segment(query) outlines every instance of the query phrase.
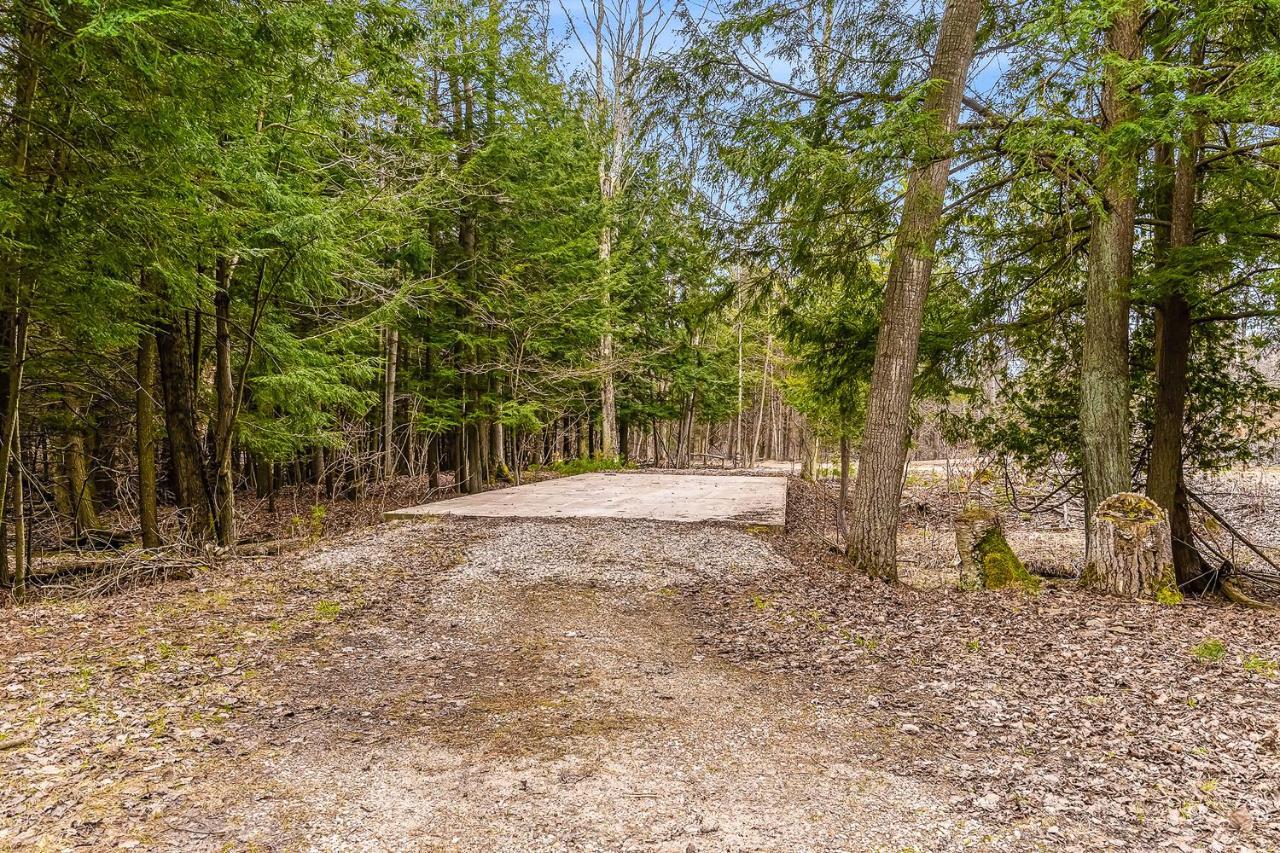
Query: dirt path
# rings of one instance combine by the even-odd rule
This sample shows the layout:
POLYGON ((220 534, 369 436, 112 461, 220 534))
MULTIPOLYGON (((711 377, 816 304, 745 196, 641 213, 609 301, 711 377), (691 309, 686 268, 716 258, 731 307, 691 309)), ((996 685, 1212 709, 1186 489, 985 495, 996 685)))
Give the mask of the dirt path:
MULTIPOLYGON (((85 604, 49 603, 0 614, 0 630, 15 650, 0 667, 0 849, 365 850, 891 850, 1140 848, 1160 836, 1187 850, 1212 837, 1233 849, 1270 849, 1275 680, 1240 670, 1197 679, 1191 706, 1175 693, 1199 665, 1152 637, 1165 663, 1150 676, 1100 656, 1097 671, 1118 673, 1118 687, 1100 684, 1085 658, 1069 654, 1070 636, 1101 633, 1089 612, 1047 592, 1039 602, 848 587, 838 573, 805 575, 788 540, 719 527, 638 522, 457 520, 386 525, 295 555, 242 561, 178 582, 85 604), (1133 721, 1172 709, 1151 731, 1167 742, 1182 736, 1167 720, 1182 719, 1217 749, 1165 760, 1133 721), (1187 806, 1167 819, 1188 830, 1182 843, 1126 795, 1167 783, 1164 799, 1187 806), (1232 829, 1226 812, 1243 801, 1251 808, 1245 830, 1232 829), (1028 658, 1010 654, 1024 637, 1028 658)), ((1188 610, 1189 628, 1273 656, 1265 624, 1204 608, 1188 610)), ((1118 612, 1127 625, 1155 610, 1118 612)))
MULTIPOLYGON (((261 769, 279 791, 239 815, 241 838, 271 846, 519 850, 862 849, 931 844, 964 833, 962 820, 946 811, 944 791, 856 766, 856 722, 797 703, 788 679, 753 674, 704 655, 679 591, 689 582, 768 569, 779 557, 744 532, 684 526, 517 522, 473 527, 462 563, 434 577, 431 607, 383 632, 370 627, 348 633, 346 641, 361 649, 375 636, 380 652, 364 658, 358 679, 373 731, 387 727, 374 744, 331 745, 339 731, 311 732, 304 742, 263 755, 261 769)), ((325 558, 358 563, 363 544, 325 558)))
POLYGON ((456 522, 390 525, 303 559, 267 560, 163 588, 138 601, 36 607, 23 612, 26 645, 11 673, 0 742, 33 738, 1 753, 0 845, 274 849, 709 850, 896 849, 982 836, 981 827, 946 807, 951 791, 859 766, 872 733, 841 713, 810 705, 788 677, 750 672, 708 655, 683 596, 691 584, 743 583, 782 559, 760 539, 732 529, 652 523, 456 522))

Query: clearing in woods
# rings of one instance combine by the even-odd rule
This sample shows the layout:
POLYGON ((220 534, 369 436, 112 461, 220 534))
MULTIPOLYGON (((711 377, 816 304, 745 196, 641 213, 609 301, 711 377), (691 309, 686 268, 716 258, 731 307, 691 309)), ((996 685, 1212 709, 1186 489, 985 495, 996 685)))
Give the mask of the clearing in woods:
POLYGON ((1276 783, 1274 681, 1231 662, 1237 650, 1274 658, 1265 620, 1218 607, 1107 606, 1050 588, 1033 598, 888 588, 843 573, 816 549, 776 532, 639 520, 446 517, 388 524, 296 554, 234 561, 185 580, 86 603, 52 601, 0 614, 0 631, 14 650, 0 670, 0 848, 85 846, 175 849, 698 850, 1096 849, 1107 842, 1144 848, 1160 841, 1269 849, 1276 783), (1218 663, 1199 662, 1185 647, 1205 636, 1221 637, 1232 653, 1218 663))

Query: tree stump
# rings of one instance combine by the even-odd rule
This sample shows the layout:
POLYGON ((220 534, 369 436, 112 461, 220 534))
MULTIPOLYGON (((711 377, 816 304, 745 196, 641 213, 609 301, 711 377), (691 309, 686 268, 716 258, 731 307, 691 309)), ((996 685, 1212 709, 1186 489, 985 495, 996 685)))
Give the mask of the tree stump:
POLYGON ((1096 509, 1093 519, 1094 556, 1082 574, 1081 583, 1086 587, 1126 598, 1139 598, 1173 604, 1181 601, 1173 563, 1170 528, 1165 512, 1151 499, 1137 493, 1119 493, 1104 500, 1096 509))
POLYGON ((962 588, 1000 589, 1012 586, 1033 592, 1039 588, 1039 580, 1031 575, 1007 543, 998 513, 975 503, 971 503, 955 518, 956 543, 960 561, 960 583, 962 588))

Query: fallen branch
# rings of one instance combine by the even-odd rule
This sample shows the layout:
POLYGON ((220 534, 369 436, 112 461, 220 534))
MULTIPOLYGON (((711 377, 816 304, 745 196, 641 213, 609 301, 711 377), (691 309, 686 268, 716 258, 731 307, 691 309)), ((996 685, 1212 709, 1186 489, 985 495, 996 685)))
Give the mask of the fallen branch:
POLYGON ((1187 495, 1237 540, 1280 574, 1280 566, 1251 541, 1227 521, 1220 513, 1189 489, 1187 489, 1187 495))
POLYGON ((78 564, 79 573, 63 571, 41 577, 38 573, 33 579, 43 594, 85 599, 105 596, 132 587, 191 577, 197 570, 208 565, 208 559, 184 556, 166 551, 142 551, 125 553, 112 560, 78 564), (54 578, 67 578, 66 582, 49 582, 54 578))
POLYGON ((306 547, 312 543, 311 539, 300 537, 283 538, 256 542, 239 543, 234 550, 237 556, 276 556, 306 547))

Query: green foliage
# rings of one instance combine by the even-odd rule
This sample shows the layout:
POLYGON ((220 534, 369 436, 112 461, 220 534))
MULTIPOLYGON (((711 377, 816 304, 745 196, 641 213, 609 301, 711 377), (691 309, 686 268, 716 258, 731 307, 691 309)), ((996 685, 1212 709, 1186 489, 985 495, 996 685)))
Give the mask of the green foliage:
POLYGON ((616 457, 598 457, 580 457, 556 462, 551 465, 551 469, 557 473, 566 476, 588 473, 610 472, 623 470, 635 467, 616 457))
POLYGON ((1250 654, 1243 660, 1243 667, 1248 672, 1270 678, 1275 677, 1280 671, 1280 663, 1272 659, 1265 658, 1255 654, 1250 654))
POLYGON ((1277 158, 1273 148, 1255 149, 1267 116, 1280 106, 1280 70, 1273 61, 1274 29, 1280 15, 1272 5, 1198 3, 1173 13, 1153 10, 1140 59, 1125 64, 1106 59, 1123 74, 1140 117, 1103 133, 1087 98, 1104 70, 1097 37, 1115 6, 1088 3, 1067 8, 1044 3, 1026 8, 1019 42, 988 102, 1001 121, 963 136, 961 156, 982 164, 957 177, 956 191, 969 201, 963 220, 947 232, 948 249, 972 259, 967 324, 973 330, 955 365, 967 388, 965 409, 949 423, 951 434, 1015 459, 1030 469, 1079 470, 1080 353, 1089 216, 1116 163, 1128 155, 1141 163, 1134 275, 1130 287, 1134 316, 1130 355, 1134 424, 1131 456, 1142 460, 1151 444, 1155 395, 1155 341, 1159 301, 1173 291, 1184 295, 1191 307, 1192 329, 1184 455, 1188 469, 1213 471, 1254 457, 1274 441, 1277 382, 1260 367, 1273 334, 1280 280, 1280 249, 1272 238, 1259 240, 1258 223, 1275 217, 1274 188, 1277 158), (1150 154, 1162 149, 1171 157, 1195 156, 1199 161, 1192 245, 1169 251, 1168 211, 1161 208, 1170 176, 1150 154), (1196 128, 1208 133, 1198 151, 1187 148, 1196 128), (987 157, 998 144, 1001 157, 987 157))
POLYGON ((854 644, 860 648, 869 652, 873 652, 879 648, 882 642, 880 638, 870 635, 866 636, 862 635, 854 635, 853 640, 854 644))
POLYGON ((1227 654, 1227 647, 1222 641, 1216 638, 1207 638, 1192 649, 1192 653, 1195 658, 1203 662, 1215 662, 1220 660, 1227 654))
POLYGON ((341 606, 337 601, 321 600, 314 605, 314 611, 318 619, 325 622, 332 622, 337 618, 341 611, 341 606))
MULTIPOLYGON (((932 85, 922 69, 938 35, 936 9, 865 0, 730 1, 712 21, 687 21, 686 43, 666 61, 638 69, 654 96, 635 104, 623 185, 607 200, 599 182, 608 147, 591 80, 560 73, 538 9, 465 0, 206 3, 104 0, 13 5, 0 18, 3 164, 0 187, 0 323, 30 320, 19 403, 27 453, 85 440, 95 471, 131 504, 133 427, 139 344, 158 336, 170 349, 151 397, 187 411, 203 491, 219 451, 231 446, 240 487, 256 464, 325 460, 332 481, 370 476, 372 455, 427 457, 460 470, 464 452, 503 442, 544 463, 563 454, 561 427, 595 421, 606 376, 614 378, 621 422, 637 431, 678 424, 677 451, 692 452, 689 425, 725 424, 777 387, 821 439, 860 438, 905 173, 937 152, 921 103, 932 85), (391 333, 398 342, 389 447, 382 435, 391 333)), ((1193 316, 1183 455, 1188 469, 1212 470, 1253 458, 1275 438, 1280 391, 1267 361, 1280 313, 1279 150, 1271 136, 1280 101, 1276 4, 1237 1, 1150 8, 1139 59, 1123 63, 1098 50, 1115 3, 987 5, 978 40, 1000 56, 965 102, 914 375, 916 397, 945 401, 947 433, 1034 468, 1075 476, 1080 466, 1080 362, 1089 223, 1125 157, 1140 162, 1129 353, 1136 461, 1152 445, 1158 309, 1170 294, 1185 296, 1193 316), (1170 247, 1166 160, 1196 158, 1192 245, 1170 247), (1097 119, 1097 86, 1108 68, 1122 77, 1138 118, 1110 128, 1097 119)), ((172 463, 182 411, 156 414, 162 460, 172 463)), ((1028 586, 1012 554, 993 550, 991 576, 1028 586)), ((616 468, 617 459, 558 462, 563 474, 616 468)), ((503 479, 507 459, 485 459, 485 477, 503 479)), ((324 519, 298 520, 316 536, 324 519)))
POLYGON ((1029 573, 1021 561, 1012 550, 998 526, 991 526, 975 546, 975 551, 980 561, 979 569, 981 576, 982 586, 987 589, 1001 589, 1011 587, 1033 594, 1039 591, 1041 582, 1039 578, 1029 573))

